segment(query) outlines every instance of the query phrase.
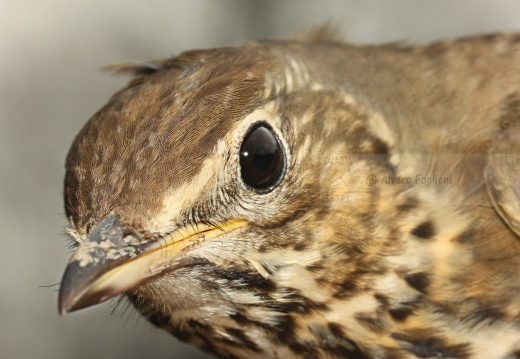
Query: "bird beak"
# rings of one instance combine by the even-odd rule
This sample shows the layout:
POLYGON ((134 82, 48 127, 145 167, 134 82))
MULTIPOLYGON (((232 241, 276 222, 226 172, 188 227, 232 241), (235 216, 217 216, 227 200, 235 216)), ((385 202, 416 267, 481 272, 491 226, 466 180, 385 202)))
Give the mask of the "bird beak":
POLYGON ((118 214, 111 214, 102 221, 89 234, 86 241, 82 242, 68 263, 61 283, 59 297, 59 313, 63 314, 94 305, 100 303, 163 274, 171 272, 178 266, 184 266, 188 264, 179 264, 178 259, 183 252, 203 241, 207 241, 223 235, 232 230, 245 226, 246 222, 242 220, 238 220, 222 223, 215 226, 199 223, 192 226, 180 229, 157 240, 152 240, 136 244, 126 243, 136 239, 121 225, 118 214))

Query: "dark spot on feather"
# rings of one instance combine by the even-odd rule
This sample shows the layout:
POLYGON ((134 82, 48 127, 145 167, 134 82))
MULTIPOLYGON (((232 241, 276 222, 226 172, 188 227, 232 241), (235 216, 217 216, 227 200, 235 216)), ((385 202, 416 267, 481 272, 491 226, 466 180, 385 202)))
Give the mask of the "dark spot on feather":
POLYGON ((492 307, 486 307, 475 311, 474 311, 468 319, 473 321, 473 326, 483 323, 490 325, 494 323, 495 321, 503 319, 505 315, 500 309, 492 307))
POLYGON ((289 315, 280 315, 278 318, 278 323, 274 324, 269 324, 250 319, 242 313, 238 312, 229 316, 231 319, 235 320, 236 323, 245 328, 253 326, 264 329, 266 331, 273 334, 277 341, 282 344, 287 345, 295 341, 297 325, 293 318, 289 315))
POLYGON ((258 291, 262 293, 270 293, 276 289, 276 285, 271 279, 267 279, 257 273, 247 272, 242 271, 235 268, 222 268, 216 267, 211 270, 211 273, 219 278, 229 281, 231 286, 235 286, 238 288, 248 287, 252 290, 258 291))
POLYGON ((306 359, 316 359, 320 357, 319 353, 316 349, 315 346, 310 345, 306 345, 299 342, 291 342, 288 346, 291 351, 295 354, 306 359))
POLYGON ((372 145, 373 149, 373 153, 378 154, 388 154, 389 152, 388 145, 380 139, 379 138, 375 138, 373 141, 372 145))
POLYGON ((189 319, 187 322, 189 326, 193 329, 197 331, 201 331, 206 333, 210 333, 213 332, 213 328, 210 325, 202 323, 194 319, 189 319))
POLYGON ((384 295, 379 293, 375 293, 377 294, 374 294, 375 299, 384 307, 386 308, 389 306, 389 302, 388 297, 387 297, 384 295))
POLYGON ((330 332, 333 336, 335 340, 332 342, 336 345, 326 345, 321 348, 330 353, 332 357, 344 358, 351 359, 370 359, 366 354, 362 352, 356 343, 346 336, 341 325, 334 322, 328 323, 328 328, 330 332))
POLYGON ((431 221, 427 221, 422 223, 416 227, 411 231, 411 234, 419 238, 424 239, 429 239, 435 235, 435 230, 432 222, 431 221))
POLYGON ((404 349, 414 355, 420 358, 457 358, 459 359, 468 358, 469 352, 468 344, 449 344, 435 332, 431 330, 418 328, 404 333, 392 333, 391 337, 397 340, 405 343, 404 349))
POLYGON ((427 293, 427 290, 430 283, 430 281, 427 274, 423 272, 419 272, 417 273, 409 274, 404 278, 407 283, 413 288, 419 292, 425 294, 427 293))
POLYGON ((285 315, 280 317, 279 322, 273 327, 275 336, 279 342, 284 344, 288 344, 295 341, 296 330, 298 326, 297 325, 293 317, 289 315, 285 315))
POLYGON ((334 298, 346 298, 350 296, 356 292, 358 288, 353 278, 350 280, 346 280, 343 282, 338 284, 336 292, 334 294, 334 298))
POLYGON ((389 313, 394 320, 402 322, 406 320, 412 313, 413 315, 413 308, 407 307, 400 307, 398 308, 391 309, 390 308, 389 313))
MULTIPOLYGON (((359 291, 360 279, 364 276, 377 273, 374 271, 370 271, 361 268, 357 268, 357 269, 351 272, 344 278, 342 278, 342 282, 335 283, 336 287, 336 290, 334 294, 334 298, 346 298, 351 296, 359 291)), ((350 255, 357 252, 361 253, 361 249, 358 247, 344 247, 345 254, 350 255)), ((367 268, 372 266, 368 263, 364 263, 363 262, 364 266, 359 266, 367 268)))
POLYGON ((230 318, 234 320, 237 324, 244 326, 247 324, 248 324, 252 321, 243 314, 239 312, 237 312, 235 313, 230 315, 230 318))
POLYGON ((407 198, 404 203, 401 204, 396 206, 396 209, 400 212, 408 212, 418 207, 418 200, 412 197, 411 198, 407 198))
POLYGON ((316 262, 307 266, 306 267, 308 270, 315 273, 315 272, 322 271, 324 268, 323 264, 320 263, 322 262, 316 262))
POLYGON ((261 350, 245 333, 243 330, 235 328, 226 328, 226 332, 231 336, 235 338, 237 343, 238 343, 250 350, 256 352, 260 352, 261 350))
POLYGON ((273 325, 253 320, 244 315, 244 314, 237 312, 237 313, 230 315, 230 318, 234 320, 239 324, 244 327, 251 326, 257 327, 263 329, 268 332, 273 333, 277 331, 277 328, 273 325))
POLYGON ((344 335, 343 328, 340 324, 333 322, 329 322, 328 324, 328 328, 331 333, 336 337, 343 337, 344 335))
POLYGON ((304 243, 298 243, 292 248, 297 251, 302 251, 306 249, 307 247, 308 246, 304 243))
POLYGON ((358 322, 363 326, 371 331, 372 331, 376 333, 380 333, 384 329, 384 325, 383 324, 379 318, 375 317, 371 314, 362 313, 358 313, 355 317, 358 322))
POLYGON ((263 244, 258 247, 258 251, 261 253, 265 253, 266 252, 271 248, 270 245, 264 244, 263 244))
POLYGON ((455 238, 455 241, 462 244, 467 244, 472 242, 475 235, 476 234, 474 229, 468 229, 464 231, 461 234, 455 238))

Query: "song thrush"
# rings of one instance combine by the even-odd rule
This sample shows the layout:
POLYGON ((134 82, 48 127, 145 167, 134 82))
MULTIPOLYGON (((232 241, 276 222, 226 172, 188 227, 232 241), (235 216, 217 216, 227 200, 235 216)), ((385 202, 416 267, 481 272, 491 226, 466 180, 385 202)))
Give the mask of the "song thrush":
POLYGON ((396 44, 380 46, 353 46, 330 40, 252 42, 239 47, 187 52, 171 59, 117 69, 134 73, 134 79, 87 123, 75 140, 66 161, 65 202, 71 225, 69 232, 78 246, 65 272, 58 299, 61 314, 86 307, 123 293, 148 320, 178 337, 225 358, 520 358, 520 88, 520 35, 492 35, 415 47, 396 44))

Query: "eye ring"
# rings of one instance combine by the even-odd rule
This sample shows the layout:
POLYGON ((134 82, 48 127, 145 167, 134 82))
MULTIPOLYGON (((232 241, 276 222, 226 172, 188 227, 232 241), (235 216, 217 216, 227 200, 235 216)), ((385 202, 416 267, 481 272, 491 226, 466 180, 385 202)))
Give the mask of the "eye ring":
POLYGON ((264 121, 260 121, 252 125, 246 133, 241 144, 239 155, 239 167, 238 174, 242 182, 248 189, 253 190, 258 193, 268 193, 275 189, 282 181, 285 175, 286 167, 286 155, 284 147, 275 132, 269 124, 264 121))

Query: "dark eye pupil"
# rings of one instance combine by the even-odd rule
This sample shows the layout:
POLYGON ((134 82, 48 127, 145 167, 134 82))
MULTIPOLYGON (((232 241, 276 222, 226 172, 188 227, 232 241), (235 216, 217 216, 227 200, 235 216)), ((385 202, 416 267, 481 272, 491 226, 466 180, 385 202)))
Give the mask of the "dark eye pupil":
POLYGON ((242 179, 248 185, 258 190, 265 191, 271 190, 282 180, 285 159, 282 147, 270 129, 264 126, 259 126, 247 134, 241 147, 240 158, 240 166, 242 179))
POLYGON ((265 171, 269 169, 270 165, 271 165, 272 153, 268 148, 263 147, 259 147, 255 154, 254 155, 254 163, 256 168, 261 171, 265 171))

